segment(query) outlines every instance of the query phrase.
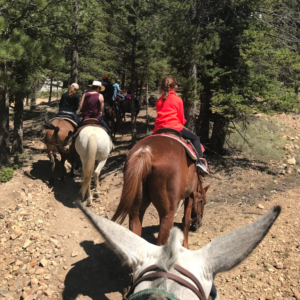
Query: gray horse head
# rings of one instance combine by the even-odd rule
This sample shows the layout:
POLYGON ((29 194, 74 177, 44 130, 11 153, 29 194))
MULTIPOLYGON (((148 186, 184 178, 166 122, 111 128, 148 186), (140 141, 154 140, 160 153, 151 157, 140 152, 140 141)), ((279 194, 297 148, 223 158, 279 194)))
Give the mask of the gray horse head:
MULTIPOLYGON (((249 256, 250 254, 263 239, 273 224, 280 213, 281 209, 278 205, 271 209, 255 222, 230 232, 214 240, 202 248, 196 251, 190 251, 182 246, 183 238, 182 232, 177 228, 172 228, 168 244, 164 246, 157 246, 149 243, 145 240, 120 225, 99 216, 89 210, 79 202, 75 202, 76 206, 78 206, 91 221, 104 238, 109 246, 120 258, 123 263, 132 267, 133 271, 133 282, 143 270, 152 265, 157 265, 160 269, 179 276, 193 284, 193 282, 174 269, 174 265, 176 264, 184 268, 193 274, 200 281, 207 299, 209 295, 215 277, 218 273, 228 271, 236 266, 249 256)), ((168 278, 161 278, 149 281, 144 281, 137 285, 134 291, 136 293, 148 289, 156 288, 167 291, 174 294, 177 298, 195 300, 199 299, 193 291, 168 278)))

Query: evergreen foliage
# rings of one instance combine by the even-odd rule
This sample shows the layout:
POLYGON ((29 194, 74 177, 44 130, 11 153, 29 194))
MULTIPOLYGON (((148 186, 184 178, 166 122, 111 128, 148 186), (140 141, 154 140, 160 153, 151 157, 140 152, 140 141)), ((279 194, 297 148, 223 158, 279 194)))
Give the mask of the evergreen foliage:
MULTIPOLYGON (((299 22, 300 6, 297 0, 210 0, 190 0, 186 1, 172 0, 139 1, 135 0, 115 0, 109 1, 89 0, 31 0, 0 0, 0 120, 7 120, 4 115, 9 113, 4 100, 8 98, 16 103, 15 115, 13 153, 22 152, 22 99, 27 95, 31 95, 46 78, 65 82, 65 86, 71 83, 71 66, 74 44, 78 49, 78 81, 82 91, 89 79, 101 80, 103 75, 108 74, 112 82, 117 77, 122 79, 126 89, 132 89, 136 95, 141 95, 147 81, 151 89, 157 89, 159 81, 165 74, 173 74, 181 85, 181 95, 185 104, 185 111, 189 128, 197 132, 205 144, 221 154, 230 123, 238 119, 246 120, 253 111, 269 113, 280 112, 298 112, 300 107, 298 96, 300 84, 300 46, 299 22), (210 122, 214 123, 212 136, 209 132, 210 122), (200 114, 196 117, 196 109, 200 103, 200 114), (75 11, 74 6, 77 2, 79 9, 75 11)), ((3 121, 0 126, 0 149, 7 149, 7 127, 3 121), (1 136, 6 136, 6 140, 1 140, 1 136)), ((7 156, 0 160, 3 164, 7 163, 7 156)))

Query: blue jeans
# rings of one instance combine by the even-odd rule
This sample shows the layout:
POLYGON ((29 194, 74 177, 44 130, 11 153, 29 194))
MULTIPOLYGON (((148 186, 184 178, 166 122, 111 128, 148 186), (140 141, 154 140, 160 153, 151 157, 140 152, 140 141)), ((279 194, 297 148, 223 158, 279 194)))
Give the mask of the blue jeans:
POLYGON ((123 100, 125 99, 125 95, 124 97, 123 95, 119 93, 115 94, 123 100))
POLYGON ((59 111, 56 115, 56 116, 65 115, 70 115, 77 124, 79 127, 79 125, 81 121, 80 119, 75 113, 66 111, 59 111))

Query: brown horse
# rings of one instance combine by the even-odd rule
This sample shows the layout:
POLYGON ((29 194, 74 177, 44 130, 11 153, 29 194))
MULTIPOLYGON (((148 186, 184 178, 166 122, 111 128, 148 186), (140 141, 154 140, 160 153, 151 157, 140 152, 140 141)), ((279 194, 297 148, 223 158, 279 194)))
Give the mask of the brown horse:
MULTIPOLYGON (((121 119, 123 119, 123 117, 125 122, 125 116, 126 113, 130 113, 131 115, 131 100, 127 99, 123 100, 119 102, 119 106, 121 114, 121 119)), ((138 116, 140 110, 139 109, 135 109, 136 115, 137 118, 137 114, 138 116)))
POLYGON ((120 116, 119 118, 117 115, 115 109, 112 105, 111 107, 108 102, 105 102, 104 105, 104 119, 109 127, 110 127, 112 131, 113 137, 115 140, 115 135, 118 129, 121 122, 120 116))
POLYGON ((199 227, 201 222, 204 206, 206 202, 206 193, 209 187, 203 188, 202 183, 202 178, 197 175, 194 163, 190 157, 186 154, 184 147, 174 140, 167 137, 159 136, 150 136, 140 141, 132 148, 127 157, 124 168, 124 183, 120 202, 112 220, 123 222, 128 213, 129 215, 129 229, 141 237, 143 216, 151 201, 158 212, 160 220, 160 228, 157 241, 157 245, 164 245, 168 242, 169 233, 174 224, 174 216, 179 203, 181 199, 185 199, 184 204, 184 216, 182 220, 184 235, 184 241, 183 246, 188 248, 188 231, 192 222, 195 227, 199 227))
POLYGON ((73 166, 76 154, 75 148, 72 145, 72 134, 77 126, 72 125, 72 121, 68 121, 63 119, 63 117, 58 117, 54 119, 50 122, 46 113, 45 118, 45 126, 47 129, 45 134, 44 143, 46 144, 48 156, 50 160, 51 164, 51 173, 49 183, 52 184, 54 183, 54 172, 55 164, 54 153, 56 152, 60 153, 61 157, 61 173, 60 184, 64 183, 65 173, 65 169, 64 165, 67 158, 70 160, 72 167, 71 172, 71 176, 75 175, 74 174, 73 166))

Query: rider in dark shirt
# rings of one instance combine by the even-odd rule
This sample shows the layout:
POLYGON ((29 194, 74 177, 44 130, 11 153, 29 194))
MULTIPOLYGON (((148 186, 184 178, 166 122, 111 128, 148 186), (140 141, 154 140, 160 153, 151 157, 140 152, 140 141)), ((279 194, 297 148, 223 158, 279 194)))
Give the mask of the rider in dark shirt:
POLYGON ((74 83, 69 87, 68 91, 67 91, 62 94, 59 106, 59 111, 56 116, 63 115, 70 115, 79 126, 80 121, 79 117, 75 114, 78 109, 80 100, 76 92, 80 89, 79 88, 78 84, 74 83))
POLYGON ((109 103, 112 107, 113 105, 114 88, 113 86, 109 80, 107 75, 104 75, 103 78, 102 84, 105 88, 106 89, 102 92, 100 93, 103 95, 104 99, 104 101, 109 103))

